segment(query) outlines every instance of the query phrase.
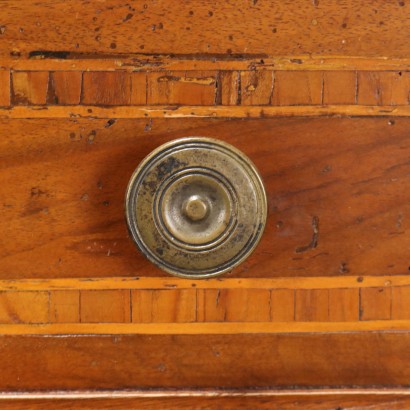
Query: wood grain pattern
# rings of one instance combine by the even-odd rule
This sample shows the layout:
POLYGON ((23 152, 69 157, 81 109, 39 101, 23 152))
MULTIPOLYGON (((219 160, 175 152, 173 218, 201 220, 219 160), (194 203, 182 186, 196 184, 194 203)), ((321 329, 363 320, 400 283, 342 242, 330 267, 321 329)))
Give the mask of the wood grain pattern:
POLYGON ((270 316, 272 321, 277 322, 292 322, 295 318, 295 290, 291 289, 276 289, 271 291, 270 304, 270 316))
POLYGON ((358 72, 358 103, 366 105, 394 105, 409 104, 410 98, 409 85, 410 87, 410 76, 408 72, 397 71, 399 72, 385 72, 381 73, 371 72, 358 72))
POLYGON ((243 71, 240 73, 241 91, 241 105, 269 105, 272 101, 272 95, 274 87, 274 71, 243 71))
POLYGON ((131 74, 131 92, 130 105, 143 105, 147 104, 147 74, 143 72, 135 72, 131 74))
POLYGON ((369 288, 365 289, 360 289, 360 316, 361 320, 386 320, 391 319, 391 308, 392 304, 391 293, 391 289, 379 288, 369 288))
POLYGON ((2 391, 87 390, 93 389, 174 388, 209 388, 222 386, 226 388, 283 387, 349 386, 354 387, 406 386, 410 377, 408 344, 410 336, 408 332, 371 333, 264 335, 193 335, 75 336, 59 338, 39 337, 4 336, 0 338, 0 346, 3 356, 0 365, 0 387, 2 391))
POLYGON ((337 322, 352 321, 357 321, 359 318, 359 289, 329 289, 329 320, 337 322))
POLYGON ((131 95, 131 77, 129 73, 119 72, 85 72, 83 75, 82 101, 84 104, 95 105, 126 105, 130 103, 131 95))
POLYGON ((85 271, 90 277, 119 276, 166 276, 141 256, 129 238, 123 219, 123 195, 130 176, 142 158, 161 143, 187 135, 215 136, 236 146, 254 161, 262 176, 268 193, 269 215, 267 226, 261 242, 253 255, 232 273, 232 277, 262 277, 407 274, 409 237, 406 232, 409 195, 407 190, 410 123, 408 119, 398 119, 393 122, 387 119, 268 119, 243 121, 210 119, 103 120, 77 119, 62 120, 1 120, 3 137, 0 141, 2 183, 0 189, 2 201, 0 227, 3 233, 0 239, 0 278, 48 278, 83 277, 85 271), (320 222, 317 247, 311 245, 314 232, 312 222, 316 216, 320 222), (257 134, 258 144, 250 143, 257 134))
POLYGON ((14 72, 12 75, 12 103, 25 105, 27 104, 44 105, 47 101, 47 97, 49 78, 49 73, 45 71, 39 72, 14 72))
POLYGON ((197 292, 197 318, 199 322, 224 322, 226 319, 226 295, 227 293, 220 289, 199 289, 197 292))
POLYGON ((49 323, 49 296, 48 292, 0 292, 0 323, 49 323))
POLYGON ((66 291, 58 291, 50 292, 49 296, 50 298, 50 323, 76 323, 80 322, 80 291, 76 290, 68 290, 66 291))
POLYGON ((76 71, 59 71, 57 72, 51 72, 50 75, 48 91, 47 102, 49 104, 74 105, 80 104, 82 84, 82 72, 76 71))
POLYGON ((313 71, 310 72, 306 71, 295 72, 287 71, 278 71, 275 75, 275 84, 272 99, 272 104, 284 106, 293 105, 318 105, 323 103, 323 72, 313 71))
POLYGON ((354 0, 344 0, 340 3, 293 1, 256 2, 248 1, 238 5, 236 1, 216 2, 197 0, 190 3, 148 0, 140 4, 119 4, 114 0, 108 0, 102 4, 78 0, 67 2, 63 0, 38 2, 34 0, 29 0, 22 3, 17 0, 7 0, 2 11, 4 30, 2 34, 1 56, 37 55, 36 51, 44 50, 58 52, 63 56, 65 52, 96 54, 140 52, 162 54, 223 54, 230 55, 253 54, 262 58, 266 55, 324 54, 347 56, 369 56, 408 57, 409 47, 405 34, 410 30, 407 2, 378 0, 358 3, 354 0))
MULTIPOLYGON (((343 322, 355 323, 360 321, 399 320, 409 320, 410 299, 407 298, 409 286, 392 286, 388 282, 385 287, 335 288, 310 289, 307 283, 304 288, 286 289, 253 288, 251 281, 248 286, 212 288, 207 280, 204 287, 175 289, 168 283, 168 289, 157 289, 153 281, 151 288, 129 289, 109 289, 89 288, 82 290, 50 290, 36 291, 18 290, 1 292, 3 323, 41 324, 54 323, 66 324, 73 323, 164 323, 223 322, 227 323, 240 322, 284 323, 278 330, 288 326, 289 331, 296 328, 292 322, 327 322, 329 331, 336 330, 332 322, 338 323, 344 328, 343 322), (29 314, 23 311, 32 304, 36 304, 36 309, 30 309, 29 314)), ((67 331, 74 332, 76 327, 66 327, 67 331)), ((138 331, 137 327, 126 330, 138 331)), ((370 330, 365 325, 363 331, 370 330)), ((221 281, 215 280, 219 286, 221 281)), ((311 284, 318 284, 317 280, 311 284)))
POLYGON ((197 314, 196 301, 196 290, 185 289, 187 290, 136 290, 132 291, 132 321, 138 323, 177 323, 192 322, 196 321, 197 314))
MULTIPOLYGON (((357 101, 357 88, 358 86, 357 73, 353 71, 327 71, 323 73, 323 104, 355 104, 357 101)), ((359 86, 362 86, 361 82, 359 86)))
POLYGON ((11 83, 10 78, 11 74, 9 70, 0 70, 0 106, 5 107, 10 106, 11 100, 11 83))
POLYGON ((329 291, 324 289, 313 289, 311 290, 297 290, 295 293, 295 320, 303 322, 306 321, 329 321, 329 291))
POLYGON ((405 319, 410 318, 410 286, 405 286, 392 289, 392 319, 405 319))
POLYGON ((225 320, 232 322, 243 322, 247 321, 254 322, 265 322, 270 321, 270 292, 267 290, 243 289, 228 289, 230 290, 221 291, 221 294, 225 292, 225 296, 223 296, 223 302, 225 305, 225 320))
POLYGON ((219 81, 218 88, 219 94, 217 98, 217 103, 224 105, 237 105, 239 96, 240 73, 236 71, 221 71, 219 74, 219 81))
MULTIPOLYGON (((311 389, 315 387, 370 387, 380 394, 384 386, 409 386, 410 292, 407 222, 409 212, 410 48, 407 40, 410 27, 407 1, 273 1, 215 2, 204 0, 185 2, 158 0, 119 2, 4 0, 0 12, 0 276, 0 392, 78 390, 90 394, 100 391, 205 390, 311 389), (256 163, 267 189, 269 216, 263 240, 250 258, 221 281, 178 281, 154 267, 136 251, 126 230, 123 215, 123 196, 129 177, 142 158, 160 144, 187 135, 211 136, 234 144, 256 163)), ((253 406, 291 408, 406 408, 408 391, 404 400, 391 396, 367 398, 315 397, 266 397, 227 397, 201 398, 197 404, 169 397, 158 406, 249 408, 253 406)), ((70 402, 47 404, 31 401, 32 407, 52 405, 67 408, 70 402)), ((91 405, 124 406, 116 399, 110 402, 96 401, 91 405)), ((150 406, 134 396, 126 405, 150 406)), ((1 401, 0 405, 24 406, 28 403, 1 401)))
MULTIPOLYGON (((278 71, 271 68, 262 70, 225 71, 205 70, 175 70, 147 72, 105 71, 45 71, 13 71, 13 105, 37 104, 62 105, 121 106, 127 105, 138 106, 148 105, 235 106, 293 106, 297 105, 314 106, 319 105, 332 106, 408 106, 410 102, 410 73, 406 71, 365 71, 335 70, 331 71, 303 70, 278 71)), ((3 106, 9 106, 10 102, 7 96, 9 81, 6 70, 3 70, 3 106)))
POLYGON ((169 104, 186 105, 214 105, 216 98, 216 72, 212 71, 193 71, 189 72, 181 71, 150 73, 147 75, 148 87, 148 104, 157 105, 169 104))
POLYGON ((104 291, 80 291, 80 321, 83 323, 121 323, 130 322, 130 291, 126 290, 108 290, 104 291))

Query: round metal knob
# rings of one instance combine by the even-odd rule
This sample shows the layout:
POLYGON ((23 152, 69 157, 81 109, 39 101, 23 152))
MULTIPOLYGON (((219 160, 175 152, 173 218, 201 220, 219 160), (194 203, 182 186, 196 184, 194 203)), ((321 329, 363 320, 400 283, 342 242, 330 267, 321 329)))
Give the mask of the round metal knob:
POLYGON ((231 270, 249 256, 259 241, 265 226, 267 214, 266 196, 262 181, 254 165, 244 154, 232 146, 219 140, 201 137, 189 137, 176 140, 160 146, 145 158, 132 175, 127 189, 125 203, 127 224, 132 237, 138 247, 149 260, 162 269, 174 275, 190 278, 209 278, 231 270))

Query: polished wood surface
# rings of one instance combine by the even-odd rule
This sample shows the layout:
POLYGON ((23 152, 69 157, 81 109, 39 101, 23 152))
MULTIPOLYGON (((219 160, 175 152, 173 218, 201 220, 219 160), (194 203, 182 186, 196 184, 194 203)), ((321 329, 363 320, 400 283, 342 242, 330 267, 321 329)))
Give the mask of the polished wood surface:
POLYGON ((36 391, 107 390, 165 388, 179 389, 212 388, 278 388, 347 387, 351 388, 392 387, 407 387, 410 374, 409 359, 409 332, 390 331, 362 333, 335 333, 315 332, 312 328, 311 332, 292 334, 281 333, 273 334, 254 334, 140 335, 85 335, 56 337, 34 336, 1 336, 0 347, 3 354, 0 376, 0 387, 2 391, 36 391))
POLYGON ((216 2, 205 0, 187 2, 153 1, 5 1, 0 11, 0 319, 0 393, 0 407, 13 408, 273 408, 407 408, 409 378, 410 284, 408 251, 410 88, 408 1, 268 1, 260 0, 216 2), (124 220, 124 192, 132 171, 149 152, 163 142, 190 135, 210 136, 229 142, 249 156, 259 169, 267 189, 269 213, 266 231, 255 253, 235 270, 219 279, 193 281, 173 278, 151 265, 139 254, 128 235, 124 220), (263 388, 269 393, 249 396, 263 388))
POLYGON ((0 141, 1 165, 3 180, 0 190, 3 199, 0 274, 3 279, 121 276, 166 276, 138 253, 129 237, 124 222, 123 199, 129 177, 142 158, 157 146, 172 139, 188 135, 216 136, 238 147, 253 160, 262 175, 267 191, 269 213, 266 230, 260 243, 253 255, 231 273, 237 277, 257 277, 407 274, 409 266, 406 249, 409 243, 406 214, 410 203, 407 189, 410 123, 408 119, 367 118, 359 119, 295 119, 230 120, 201 119, 115 120, 75 119, 67 120, 1 120, 4 138, 0 141), (254 135, 258 135, 258 144, 250 143, 254 135))
POLYGON ((96 4, 81 0, 67 2, 63 0, 23 1, 5 0, 2 10, 2 41, 4 45, 0 51, 3 56, 35 56, 44 51, 57 58, 66 56, 68 52, 101 56, 114 53, 146 52, 152 54, 189 54, 199 57, 215 54, 228 56, 237 54, 256 55, 262 58, 266 55, 290 55, 305 54, 328 55, 408 57, 408 42, 405 34, 409 32, 408 2, 399 0, 379 0, 367 1, 344 0, 337 3, 319 0, 309 1, 300 0, 270 1, 259 0, 214 2, 207 0, 197 0, 193 2, 172 2, 165 0, 154 0, 122 2, 111 0, 96 4))

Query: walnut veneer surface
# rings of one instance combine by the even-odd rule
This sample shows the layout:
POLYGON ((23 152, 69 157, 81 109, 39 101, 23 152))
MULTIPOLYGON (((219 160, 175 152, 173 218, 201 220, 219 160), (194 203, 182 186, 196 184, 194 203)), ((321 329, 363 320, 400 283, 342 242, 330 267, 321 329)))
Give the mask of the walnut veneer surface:
POLYGON ((410 222, 410 86, 409 7, 408 1, 207 1, 176 2, 161 0, 131 1, 4 1, 0 10, 0 321, 2 360, 0 367, 0 390, 7 393, 0 403, 10 408, 40 408, 51 401, 56 408, 136 407, 195 408, 268 408, 275 403, 282 408, 407 408, 409 379, 410 291, 410 222), (136 249, 127 232, 124 219, 124 192, 133 170, 148 153, 162 143, 184 136, 209 136, 231 143, 251 158, 261 173, 267 192, 269 215, 263 238, 252 256, 230 273, 214 280, 196 281, 173 278, 150 264, 136 249), (299 389, 300 397, 288 397, 279 389, 299 389), (118 392, 109 397, 97 392, 118 392))

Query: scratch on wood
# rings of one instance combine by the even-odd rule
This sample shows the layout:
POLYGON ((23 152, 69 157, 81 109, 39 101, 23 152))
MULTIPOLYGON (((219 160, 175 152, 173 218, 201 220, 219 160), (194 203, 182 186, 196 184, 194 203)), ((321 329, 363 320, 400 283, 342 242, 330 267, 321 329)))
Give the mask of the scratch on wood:
POLYGON ((272 83, 269 98, 269 105, 272 105, 273 97, 274 93, 274 89, 276 85, 275 82, 276 82, 275 73, 276 72, 272 71, 272 83))
POLYGON ((172 82, 193 83, 203 85, 211 85, 215 84, 215 80, 216 81, 214 77, 186 77, 174 76, 166 75, 158 78, 157 82, 172 82))
POLYGON ((312 223, 313 233, 311 242, 307 245, 305 246, 297 247, 295 251, 297 253, 301 253, 314 249, 318 246, 319 230, 319 217, 317 216, 313 216, 312 221, 312 223))
POLYGON ((340 263, 339 272, 345 274, 345 273, 349 273, 350 271, 348 267, 348 266, 347 262, 343 261, 340 263))
POLYGON ((401 228, 402 226, 403 219, 403 215, 404 214, 400 213, 397 218, 396 226, 397 228, 401 228))
POLYGON ((152 130, 153 120, 151 117, 146 125, 145 124, 144 131, 147 132, 148 132, 152 130))
POLYGON ((355 102, 356 106, 358 104, 359 88, 359 78, 358 71, 356 71, 355 74, 355 102))
POLYGON ((362 321, 363 319, 363 313, 362 296, 362 289, 359 289, 359 321, 362 321))
POLYGON ((216 76, 215 87, 214 101, 214 105, 221 105, 222 103, 222 81, 221 77, 222 75, 220 71, 219 71, 216 76))
POLYGON ((237 81, 237 85, 238 89, 236 105, 241 105, 242 95, 241 96, 242 91, 241 90, 242 86, 241 73, 238 71, 237 81))
POLYGON ((324 105, 324 99, 325 85, 325 81, 324 76, 322 73, 321 89, 321 105, 324 105))
POLYGON ((67 59, 71 56, 69 51, 59 51, 39 50, 36 50, 29 52, 28 57, 30 59, 67 59))
POLYGON ((115 124, 116 120, 117 119, 109 119, 105 125, 104 128, 108 128, 115 124))
POLYGON ((32 187, 30 192, 30 196, 33 197, 40 197, 42 196, 49 197, 51 196, 49 192, 47 190, 43 190, 39 188, 41 187, 32 187))
POLYGON ((132 13, 128 13, 123 19, 122 21, 125 22, 130 20, 133 16, 133 15, 132 13))

